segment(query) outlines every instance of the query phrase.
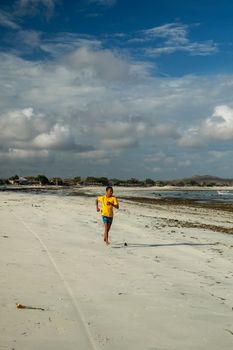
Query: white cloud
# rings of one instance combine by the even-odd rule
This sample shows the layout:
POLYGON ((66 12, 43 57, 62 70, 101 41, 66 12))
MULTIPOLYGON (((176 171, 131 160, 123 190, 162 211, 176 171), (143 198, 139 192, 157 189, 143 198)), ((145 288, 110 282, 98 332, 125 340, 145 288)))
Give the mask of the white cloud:
MULTIPOLYGON (((13 164, 22 164, 28 169, 40 169, 42 164, 53 173, 54 169, 63 171, 60 166, 65 162, 67 171, 82 163, 82 171, 89 174, 101 169, 101 165, 108 164, 113 176, 115 161, 121 169, 125 167, 136 173, 144 171, 137 165, 145 163, 152 173, 154 168, 169 172, 170 178, 175 176, 171 166, 175 163, 185 166, 186 159, 189 159, 190 146, 202 146, 210 140, 228 141, 232 132, 232 109, 225 103, 224 107, 213 109, 221 105, 221 101, 232 101, 230 88, 233 78, 224 76, 206 78, 202 77, 188 76, 180 78, 158 78, 151 75, 149 65, 134 61, 113 51, 90 46, 83 46, 70 52, 42 61, 31 62, 11 54, 0 54, 0 77, 1 81, 0 92, 1 111, 0 118, 1 160, 4 164, 5 169, 13 169, 13 164), (211 110, 215 110, 210 118, 204 118, 211 110), (33 163, 30 154, 40 161, 33 163)), ((199 153, 199 149, 191 148, 194 154, 199 153)), ((218 146, 213 144, 213 150, 218 151, 218 146)), ((206 165, 200 156, 199 162, 206 165)))
POLYGON ((168 44, 183 45, 187 44, 189 41, 187 38, 188 26, 183 24, 175 23, 169 23, 164 25, 148 29, 142 31, 143 34, 150 37, 151 38, 164 38, 168 44))
POLYGON ((11 148, 4 154, 5 156, 5 160, 7 158, 11 160, 19 160, 23 159, 24 160, 30 158, 28 159, 47 158, 49 154, 50 153, 46 150, 42 150, 38 152, 39 151, 24 149, 19 149, 11 148))
POLYGON ((114 150, 119 150, 129 148, 134 148, 138 146, 141 139, 145 136, 146 132, 146 126, 144 123, 135 121, 121 121, 119 120, 114 122, 107 122, 106 125, 100 127, 97 125, 95 129, 98 136, 99 134, 101 147, 114 150))
POLYGON ((34 138, 33 143, 34 146, 41 149, 63 149, 63 150, 67 149, 71 149, 75 148, 75 142, 72 134, 71 131, 68 126, 58 125, 60 124, 55 124, 49 132, 40 134, 34 138))
MULTIPOLYGON (((213 112, 211 116, 200 121, 195 127, 193 126, 185 130, 179 141, 180 146, 194 147, 202 147, 206 145, 210 142, 217 141, 229 141, 233 139, 233 109, 227 105, 221 105, 215 107, 213 112)), ((213 150, 213 155, 216 157, 222 154, 213 150)))
POLYGON ((133 69, 133 64, 131 65, 125 60, 115 54, 109 50, 94 50, 86 47, 82 47, 67 55, 63 61, 64 64, 75 71, 79 70, 86 75, 87 79, 92 78, 98 78, 103 79, 109 81, 124 81, 130 78, 131 72, 132 67, 133 69))
POLYGON ((178 51, 182 52, 186 52, 193 56, 206 56, 217 52, 217 48, 213 41, 207 41, 204 43, 191 43, 187 45, 181 46, 178 45, 174 46, 167 46, 155 48, 150 48, 146 49, 146 54, 154 56, 154 55, 171 54, 178 51))
POLYGON ((91 150, 84 153, 81 153, 76 156, 79 158, 84 158, 86 160, 101 160, 99 161, 103 160, 108 157, 108 152, 105 150, 91 150))
POLYGON ((101 49, 101 41, 93 37, 87 35, 83 35, 74 33, 58 33, 52 37, 42 40, 39 44, 39 48, 43 51, 55 57, 59 57, 67 53, 73 52, 79 48, 101 49))
POLYGON ((198 127, 196 128, 190 127, 192 128, 188 128, 180 138, 179 141, 179 145, 184 147, 199 148, 204 146, 204 143, 203 136, 199 128, 198 127))
POLYGON ((230 107, 226 105, 215 106, 214 112, 211 117, 207 118, 204 122, 201 129, 204 135, 208 138, 212 138, 222 140, 232 140, 233 138, 233 108, 230 107))
POLYGON ((47 10, 46 14, 47 18, 51 17, 53 15, 56 4, 60 2, 60 0, 17 0, 15 6, 16 10, 16 14, 22 16, 33 16, 37 14, 40 10, 40 6, 41 6, 47 10))
POLYGON ((27 142, 31 140, 37 133, 44 130, 48 127, 49 123, 46 119, 44 115, 40 114, 34 115, 33 108, 25 108, 21 110, 16 110, 10 111, 0 116, 0 135, 1 139, 7 144, 13 144, 16 142, 27 142))
POLYGON ((1 11, 0 12, 0 26, 15 30, 21 29, 20 28, 20 27, 16 22, 13 17, 13 16, 8 13, 1 11))
POLYGON ((41 39, 41 33, 36 31, 30 30, 20 30, 16 35, 16 40, 19 40, 21 46, 24 44, 28 45, 30 47, 40 47, 41 39))
POLYGON ((204 56, 216 53, 218 49, 217 44, 212 40, 205 41, 201 42, 195 42, 191 41, 188 37, 189 31, 189 26, 184 24, 178 23, 170 23, 161 26, 148 29, 144 30, 138 33, 142 36, 137 39, 142 40, 151 45, 145 49, 146 54, 158 56, 164 54, 169 54, 173 53, 177 51, 187 52, 191 55, 199 55, 204 56), (163 42, 161 45, 161 39, 163 42))

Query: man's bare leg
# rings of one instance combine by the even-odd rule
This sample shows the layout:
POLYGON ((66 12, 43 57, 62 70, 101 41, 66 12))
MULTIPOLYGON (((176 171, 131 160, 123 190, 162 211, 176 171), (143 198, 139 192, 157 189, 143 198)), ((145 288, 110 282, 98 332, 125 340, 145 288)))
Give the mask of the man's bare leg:
POLYGON ((110 244, 108 237, 109 232, 111 225, 112 224, 106 223, 104 225, 104 240, 107 246, 108 245, 110 244))

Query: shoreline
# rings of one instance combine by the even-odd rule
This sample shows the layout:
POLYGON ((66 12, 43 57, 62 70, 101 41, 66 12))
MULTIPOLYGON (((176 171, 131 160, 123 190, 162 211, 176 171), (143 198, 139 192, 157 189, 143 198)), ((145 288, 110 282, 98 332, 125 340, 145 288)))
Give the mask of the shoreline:
MULTIPOLYGON (((212 186, 214 187, 206 186, 161 186, 163 187, 157 186, 138 186, 140 187, 134 186, 117 186, 111 185, 114 189, 122 191, 122 190, 127 191, 156 191, 160 192, 173 191, 185 191, 190 192, 195 191, 193 192, 200 191, 198 192, 205 191, 233 191, 233 186, 212 186)), ((69 191, 82 190, 88 190, 93 191, 101 189, 105 189, 106 186, 99 185, 99 186, 94 185, 92 186, 85 185, 71 186, 67 186, 45 185, 40 186, 22 185, 0 185, 0 192, 11 191, 31 191, 35 190, 42 191, 60 191, 65 190, 69 191)))
POLYGON ((215 202, 205 201, 200 201, 196 199, 185 199, 179 198, 181 199, 168 198, 170 197, 159 199, 161 198, 154 198, 156 199, 151 198, 141 197, 133 197, 127 196, 129 197, 118 197, 125 200, 128 200, 133 202, 152 205, 156 206, 157 205, 184 206, 189 207, 200 208, 216 210, 222 211, 233 212, 233 202, 231 203, 221 202, 213 201, 215 202))
MULTIPOLYGON (((143 196, 139 196, 141 191, 155 191, 155 187, 151 188, 139 188, 125 187, 127 188, 119 187, 114 187, 115 192, 119 192, 118 198, 124 200, 133 201, 131 202, 153 205, 188 206, 186 207, 203 208, 217 210, 222 211, 233 212, 233 200, 231 202, 212 200, 214 201, 206 200, 190 199, 169 197, 163 198, 155 198, 143 196), (134 196, 130 195, 130 192, 137 192, 134 196)), ((69 197, 90 197, 95 198, 101 191, 104 192, 106 187, 90 187, 92 186, 76 187, 51 186, 35 187, 27 186, 13 187, 9 186, 4 188, 0 187, 0 192, 19 193, 25 193, 39 195, 37 194, 59 195, 63 195, 69 197)), ((164 191, 189 191, 191 192, 200 191, 200 189, 193 188, 178 189, 176 188, 172 190, 170 189, 164 189, 164 191)), ((201 191, 217 191, 217 188, 213 189, 203 189, 203 187, 201 191)), ((158 187, 157 190, 159 192, 162 190, 158 187)))

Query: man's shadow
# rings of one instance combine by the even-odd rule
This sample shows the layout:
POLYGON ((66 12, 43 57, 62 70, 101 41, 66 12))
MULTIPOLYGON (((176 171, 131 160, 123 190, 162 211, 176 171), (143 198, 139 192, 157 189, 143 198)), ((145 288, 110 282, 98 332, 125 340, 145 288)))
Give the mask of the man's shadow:
POLYGON ((212 246, 217 244, 215 243, 190 243, 186 242, 178 243, 158 244, 137 243, 133 243, 124 242, 120 243, 116 243, 112 244, 112 248, 116 249, 123 248, 142 248, 149 247, 147 248, 164 247, 183 246, 212 246))

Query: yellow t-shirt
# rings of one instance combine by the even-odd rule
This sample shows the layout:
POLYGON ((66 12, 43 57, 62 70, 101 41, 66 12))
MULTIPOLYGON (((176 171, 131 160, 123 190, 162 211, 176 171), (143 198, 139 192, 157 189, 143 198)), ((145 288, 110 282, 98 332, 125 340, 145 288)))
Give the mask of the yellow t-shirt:
POLYGON ((102 216, 113 217, 113 206, 110 204, 107 203, 111 203, 115 205, 118 205, 118 201, 117 201, 116 197, 112 196, 113 197, 108 197, 105 195, 97 197, 97 200, 101 202, 102 204, 101 212, 102 216))

